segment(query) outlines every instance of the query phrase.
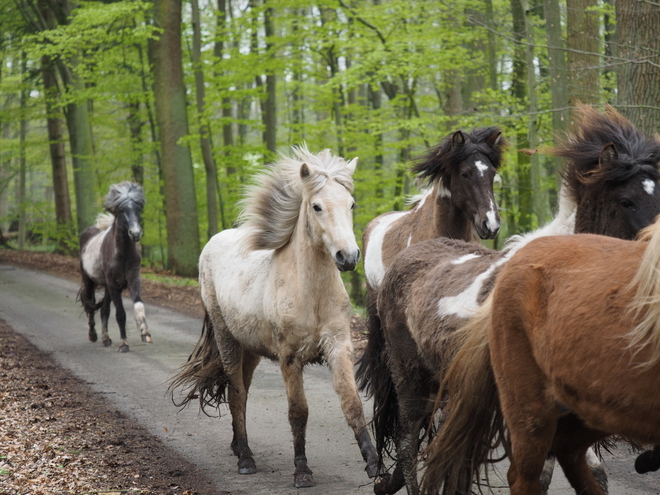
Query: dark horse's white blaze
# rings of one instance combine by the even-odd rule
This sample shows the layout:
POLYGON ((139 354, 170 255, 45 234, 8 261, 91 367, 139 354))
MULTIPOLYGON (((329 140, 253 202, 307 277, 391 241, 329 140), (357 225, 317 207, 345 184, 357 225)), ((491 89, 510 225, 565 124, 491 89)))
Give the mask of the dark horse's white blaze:
POLYGON ((112 341, 108 334, 108 324, 111 303, 114 303, 121 340, 119 350, 126 353, 129 349, 126 333, 126 316, 121 297, 122 291, 127 288, 133 301, 135 319, 143 342, 152 342, 147 325, 144 306, 140 294, 140 268, 141 256, 137 245, 143 234, 140 222, 140 215, 146 202, 141 186, 128 182, 111 185, 103 206, 110 214, 100 214, 94 226, 88 228, 80 235, 80 254, 82 279, 83 283, 78 296, 83 305, 89 321, 89 340, 95 343, 97 339, 94 316, 96 310, 101 309, 102 341, 105 346, 112 346, 112 341), (95 292, 98 287, 103 287, 105 291, 102 301, 97 304, 95 298, 95 292))
POLYGON ((260 176, 245 200, 244 221, 238 228, 222 231, 208 242, 200 256, 200 285, 202 300, 207 314, 201 337, 189 360, 172 382, 171 390, 180 387, 188 393, 178 405, 184 405, 198 398, 202 406, 216 406, 227 398, 232 417, 233 440, 230 445, 238 459, 238 473, 246 474, 256 473, 256 464, 248 442, 245 417, 248 393, 254 371, 262 356, 278 361, 286 389, 289 407, 289 420, 293 436, 294 466, 294 486, 301 488, 315 485, 305 452, 305 433, 308 415, 308 407, 303 388, 303 367, 310 362, 326 362, 331 369, 334 389, 340 397, 343 414, 353 431, 370 477, 376 476, 377 456, 369 434, 353 373, 353 349, 350 337, 351 304, 338 271, 355 269, 360 254, 353 231, 353 173, 358 159, 348 162, 325 151, 315 155, 304 148, 293 148, 294 157, 283 157, 266 173, 260 176))

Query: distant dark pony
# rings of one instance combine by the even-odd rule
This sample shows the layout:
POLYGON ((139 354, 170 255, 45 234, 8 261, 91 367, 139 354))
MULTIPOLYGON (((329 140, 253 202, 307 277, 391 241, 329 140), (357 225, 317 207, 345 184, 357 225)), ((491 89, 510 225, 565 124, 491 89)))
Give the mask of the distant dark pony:
POLYGON ((145 197, 141 186, 126 181, 111 186, 105 198, 104 207, 110 213, 99 215, 95 225, 84 230, 80 237, 80 253, 82 284, 78 297, 84 308, 89 320, 89 341, 97 342, 94 314, 100 307, 102 328, 102 341, 105 347, 113 345, 108 333, 108 323, 110 312, 110 303, 114 303, 121 339, 119 352, 128 352, 129 348, 126 338, 126 314, 123 306, 121 294, 124 289, 128 287, 134 306, 134 314, 143 342, 153 342, 147 327, 144 307, 140 294, 140 270, 141 256, 137 244, 143 233, 140 223, 140 215, 145 204, 145 197), (96 287, 105 287, 105 293, 101 302, 97 304, 95 300, 96 287))
MULTIPOLYGON (((416 469, 420 430, 431 420, 433 400, 439 388, 439 380, 453 353, 451 343, 454 333, 472 317, 491 291, 498 272, 516 250, 534 238, 551 235, 589 232, 629 239, 641 228, 650 224, 660 211, 660 190, 658 183, 657 155, 660 150, 659 142, 646 139, 636 128, 611 108, 603 115, 588 107, 582 107, 583 118, 578 128, 554 153, 569 159, 564 171, 558 214, 548 226, 511 242, 506 253, 495 252, 479 245, 457 240, 441 239, 427 241, 410 247, 395 258, 379 289, 377 311, 382 323, 380 327, 370 329, 369 342, 364 355, 361 378, 374 398, 374 426, 377 445, 381 458, 395 446, 397 463, 393 475, 381 478, 375 488, 377 493, 394 493, 406 483, 409 493, 418 493, 416 469)), ((605 474, 594 455, 594 467, 605 481, 605 474)))
POLYGON ((512 495, 538 495, 543 490, 539 482, 547 451, 553 451, 569 482, 579 495, 600 495, 604 493, 588 467, 585 454, 591 445, 613 434, 642 443, 660 444, 660 395, 658 391, 660 361, 660 218, 635 242, 590 235, 550 237, 536 240, 523 248, 502 268, 492 294, 474 319, 461 331, 460 346, 445 380, 449 396, 444 427, 431 444, 423 482, 423 493, 436 494, 444 484, 444 493, 454 493, 464 475, 476 476, 486 459, 489 447, 502 437, 505 424, 510 442, 505 442, 510 462, 507 478, 512 495))

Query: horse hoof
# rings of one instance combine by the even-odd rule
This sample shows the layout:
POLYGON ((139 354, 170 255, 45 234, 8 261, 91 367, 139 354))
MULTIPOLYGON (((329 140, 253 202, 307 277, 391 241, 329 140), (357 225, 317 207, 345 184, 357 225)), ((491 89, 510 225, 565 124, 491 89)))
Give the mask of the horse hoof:
POLYGON ((151 336, 149 334, 145 334, 141 336, 142 340, 142 342, 147 343, 153 343, 151 336))
POLYGON ((90 342, 97 342, 97 340, 98 338, 96 333, 89 333, 88 337, 90 342))
POLYGON ((312 487, 317 486, 313 479, 312 473, 298 473, 294 475, 294 488, 301 488, 312 487))
POLYGON ((257 472, 256 465, 254 459, 250 457, 246 458, 240 459, 238 463, 238 473, 246 475, 253 474, 257 472))
POLYGON ((380 476, 375 480, 374 485, 374 493, 377 495, 383 495, 388 494, 388 487, 391 476, 389 473, 384 475, 380 476))
POLYGON ((126 344, 124 344, 120 346, 118 350, 122 353, 126 353, 129 352, 129 346, 126 344))
POLYGON ((112 340, 108 339, 109 340, 104 340, 103 343, 104 347, 111 347, 112 345, 112 340))

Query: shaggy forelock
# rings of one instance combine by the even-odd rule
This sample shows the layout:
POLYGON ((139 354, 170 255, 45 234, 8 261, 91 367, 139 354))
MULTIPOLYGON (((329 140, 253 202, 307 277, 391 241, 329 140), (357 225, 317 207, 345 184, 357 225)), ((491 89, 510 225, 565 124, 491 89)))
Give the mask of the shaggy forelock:
POLYGON ((300 174, 301 165, 306 162, 314 171, 306 182, 312 193, 318 192, 329 180, 334 180, 353 193, 353 178, 347 167, 347 162, 342 158, 334 155, 327 149, 313 155, 305 145, 291 148, 291 156, 283 155, 263 173, 255 176, 253 185, 247 187, 244 198, 241 202, 242 210, 239 216, 239 223, 249 225, 253 230, 248 239, 248 249, 276 249, 286 244, 289 240, 299 216, 303 193, 303 184, 300 174))
POLYGON ((561 144, 553 150, 554 154, 568 159, 566 167, 562 174, 573 196, 577 199, 583 185, 591 186, 600 183, 614 184, 624 182, 638 174, 657 181, 660 177, 658 166, 660 159, 660 141, 659 137, 647 138, 629 121, 608 105, 604 114, 586 105, 578 106, 582 119, 577 128, 565 138, 561 144), (619 157, 604 166, 599 167, 601 150, 609 144, 613 145, 619 157))
MULTIPOLYGON (((418 158, 412 169, 417 176, 418 183, 431 185, 439 178, 449 174, 452 168, 466 160, 471 154, 481 153, 489 160, 495 169, 499 169, 502 161, 503 152, 506 145, 505 139, 501 136, 498 143, 494 146, 489 143, 489 139, 502 131, 496 127, 475 128, 471 133, 463 132, 465 140, 464 145, 454 149, 452 143, 453 133, 442 139, 436 146, 429 148, 425 154, 418 158)), ((450 177, 444 177, 447 182, 450 177)))
POLYGON ((127 202, 132 201, 141 209, 145 206, 146 201, 142 187, 129 181, 125 181, 120 183, 111 185, 104 201, 104 208, 110 212, 116 212, 122 208, 127 202))

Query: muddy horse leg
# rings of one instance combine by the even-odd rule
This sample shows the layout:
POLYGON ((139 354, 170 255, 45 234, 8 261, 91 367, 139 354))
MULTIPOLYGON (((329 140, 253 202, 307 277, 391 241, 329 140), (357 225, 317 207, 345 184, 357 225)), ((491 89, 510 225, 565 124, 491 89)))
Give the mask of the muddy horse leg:
POLYGON ((325 356, 333 376, 333 386, 341 401, 341 407, 348 424, 352 428, 362 456, 366 464, 365 470, 370 478, 376 477, 378 473, 378 456, 367 428, 362 402, 357 392, 353 363, 353 349, 349 338, 342 342, 336 342, 332 349, 325 350, 325 356))
POLYGON ((134 312, 134 318, 139 331, 140 330, 142 342, 152 343, 152 339, 147 327, 144 304, 141 299, 140 290, 140 284, 139 271, 138 275, 132 278, 128 284, 129 293, 133 302, 134 312))
POLYGON ((312 472, 308 465, 305 451, 306 431, 308 416, 308 407, 303 386, 302 364, 295 354, 280 357, 280 366, 287 393, 289 421, 293 435, 294 453, 294 487, 299 488, 315 486, 312 472))
POLYGON ((124 309, 121 294, 122 290, 115 286, 109 287, 108 288, 112 301, 115 307, 116 316, 116 320, 119 327, 121 340, 119 348, 119 352, 129 352, 129 347, 127 342, 126 329, 126 313, 124 309))
POLYGON ((110 292, 106 288, 103 299, 101 303, 101 313, 102 335, 102 341, 104 346, 108 347, 112 345, 112 341, 109 336, 108 331, 108 327, 109 319, 111 308, 111 299, 110 292))

